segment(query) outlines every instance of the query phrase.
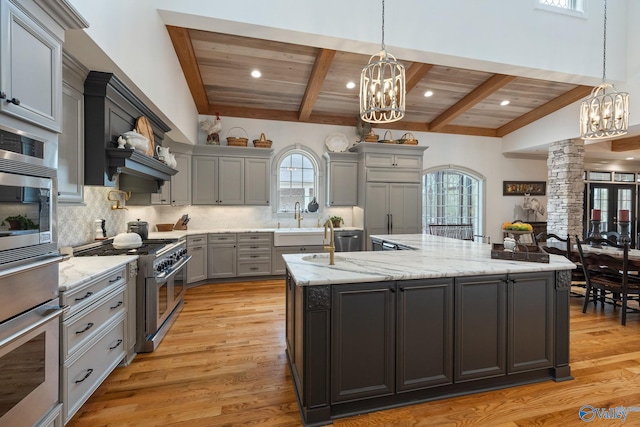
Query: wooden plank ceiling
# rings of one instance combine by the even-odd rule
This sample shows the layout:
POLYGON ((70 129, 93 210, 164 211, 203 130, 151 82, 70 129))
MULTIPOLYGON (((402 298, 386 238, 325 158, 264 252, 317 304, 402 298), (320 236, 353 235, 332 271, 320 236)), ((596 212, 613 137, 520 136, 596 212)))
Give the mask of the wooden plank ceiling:
MULTIPOLYGON (((355 126, 359 108, 358 90, 360 73, 370 56, 359 54, 171 26, 167 27, 194 100, 200 114, 315 123, 355 126), (261 70, 262 77, 257 79, 250 76, 253 69, 261 70), (355 89, 347 89, 345 84, 350 81, 357 83, 355 89)), ((407 82, 406 115, 402 121, 384 125, 385 128, 407 131, 424 131, 471 135, 501 137, 587 96, 591 92, 591 87, 429 64, 402 61, 406 68, 407 82), (428 89, 434 93, 430 98, 423 95, 428 89), (504 100, 511 101, 506 107, 499 104, 504 100)))

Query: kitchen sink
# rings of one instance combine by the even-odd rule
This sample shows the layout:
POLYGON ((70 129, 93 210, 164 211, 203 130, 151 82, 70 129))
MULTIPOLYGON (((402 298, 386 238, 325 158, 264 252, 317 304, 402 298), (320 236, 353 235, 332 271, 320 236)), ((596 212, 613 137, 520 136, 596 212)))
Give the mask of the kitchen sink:
MULTIPOLYGON (((313 254, 315 255, 311 255, 303 257, 302 260, 309 262, 321 264, 329 264, 329 254, 313 254)), ((345 261, 345 258, 340 256, 335 256, 334 258, 334 262, 337 263, 343 261, 345 261)))
MULTIPOLYGON (((315 246, 324 244, 324 228, 284 228, 282 229, 278 229, 274 231, 274 246, 315 246)), ((328 244, 330 238, 327 238, 326 243, 328 244)))

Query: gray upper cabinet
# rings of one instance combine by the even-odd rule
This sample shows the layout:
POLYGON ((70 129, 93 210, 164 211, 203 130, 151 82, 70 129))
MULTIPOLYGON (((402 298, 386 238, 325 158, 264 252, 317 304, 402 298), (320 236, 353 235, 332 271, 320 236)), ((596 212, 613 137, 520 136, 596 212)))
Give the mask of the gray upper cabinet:
POLYGON ((191 190, 192 184, 191 161, 191 156, 186 154, 174 153, 177 164, 176 168, 179 172, 171 178, 171 183, 170 187, 171 191, 171 205, 176 206, 191 205, 191 190))
POLYGON ((326 206, 353 206, 357 205, 357 200, 358 156, 354 153, 336 153, 328 152, 323 155, 326 161, 327 193, 326 206))
POLYGON ((62 90, 62 41, 50 31, 51 25, 42 23, 33 16, 46 20, 46 16, 41 16, 42 10, 27 10, 16 2, 5 0, 1 0, 0 5, 0 93, 3 99, 0 103, 0 110, 4 113, 56 132, 61 132, 62 90))
POLYGON ((84 94, 64 82, 63 87, 63 111, 64 109, 62 132, 59 137, 58 187, 59 202, 66 203, 83 203, 84 163, 84 102, 84 94))
POLYGON ((270 163, 269 159, 262 159, 246 158, 244 171, 245 177, 245 197, 244 204, 249 205, 269 205, 270 193, 270 183, 269 179, 270 173, 270 163))
POLYGON ((192 204, 197 205, 269 205, 270 196, 270 161, 271 149, 220 146, 194 146, 192 165, 192 204))

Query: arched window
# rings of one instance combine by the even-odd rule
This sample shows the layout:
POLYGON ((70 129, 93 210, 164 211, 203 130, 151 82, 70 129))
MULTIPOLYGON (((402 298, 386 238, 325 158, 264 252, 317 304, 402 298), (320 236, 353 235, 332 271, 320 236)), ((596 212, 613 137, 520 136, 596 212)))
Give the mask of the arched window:
POLYGON ((318 163, 313 154, 301 147, 296 147, 284 151, 281 155, 277 163, 277 184, 276 182, 277 201, 276 212, 293 212, 294 208, 296 202, 300 202, 301 208, 304 210, 314 197, 319 198, 318 189, 318 163))
POLYGON ((483 205, 484 201, 483 190, 484 177, 471 171, 449 165, 444 167, 437 168, 426 171, 423 176, 423 216, 422 220, 423 232, 428 232, 429 224, 473 224, 473 235, 483 235, 483 205))

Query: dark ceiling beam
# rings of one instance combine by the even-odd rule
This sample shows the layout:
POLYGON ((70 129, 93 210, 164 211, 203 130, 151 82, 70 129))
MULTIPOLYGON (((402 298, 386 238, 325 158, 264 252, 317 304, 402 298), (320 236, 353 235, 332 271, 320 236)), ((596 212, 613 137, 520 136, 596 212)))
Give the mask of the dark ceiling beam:
POLYGON ((199 114, 207 114, 209 103, 197 62, 191 39, 189 34, 189 30, 185 28, 166 25, 166 26, 189 88, 199 114))
POLYGON ((429 126, 432 131, 437 131, 441 129, 456 118, 490 95, 506 85, 517 77, 513 76, 499 74, 495 74, 456 103, 429 123, 429 126))
POLYGON ((406 72, 406 82, 405 87, 407 93, 411 91, 433 67, 433 64, 413 63, 410 68, 406 72))
POLYGON ((334 57, 337 51, 328 49, 320 49, 316 57, 314 65, 310 75, 300 107, 298 116, 300 121, 308 122, 314 106, 329 70, 334 57))
MULTIPOLYGON (((578 86, 551 100, 537 108, 513 120, 497 129, 497 136, 502 137, 535 121, 583 98, 589 94, 593 88, 588 86, 578 86)), ((576 116, 576 128, 578 127, 579 117, 576 116)))
POLYGON ((618 139, 611 141, 611 152, 623 152, 633 150, 640 149, 640 136, 633 136, 625 138, 618 139))

